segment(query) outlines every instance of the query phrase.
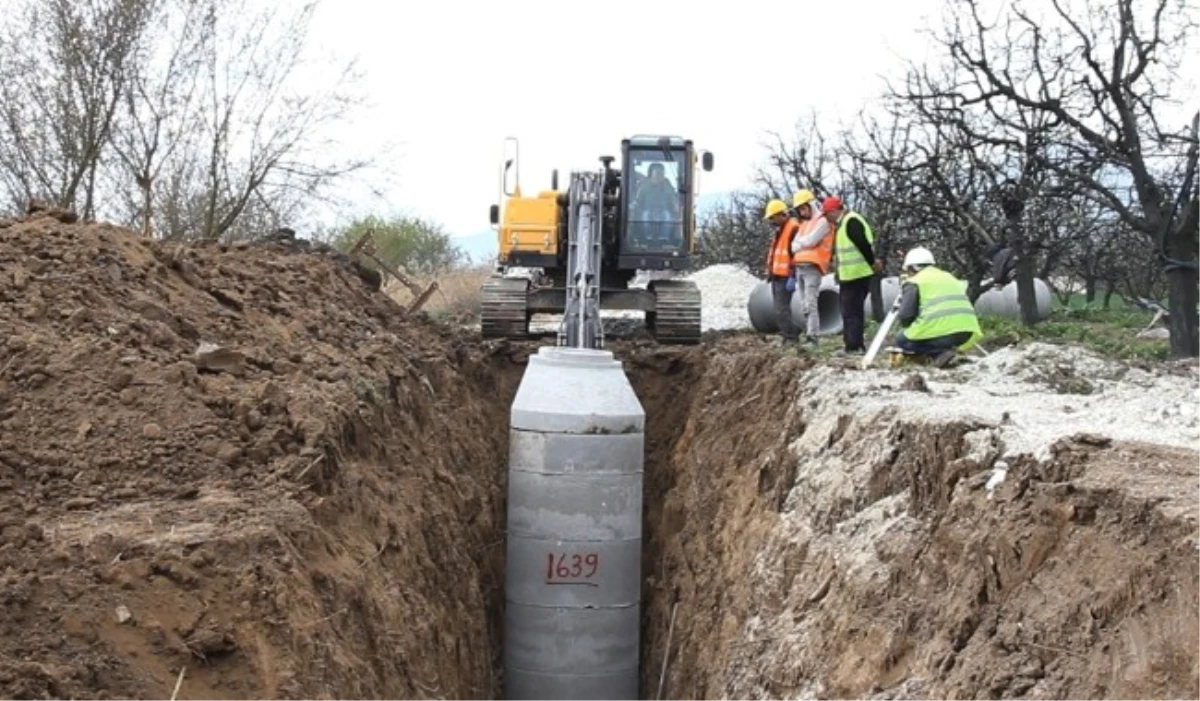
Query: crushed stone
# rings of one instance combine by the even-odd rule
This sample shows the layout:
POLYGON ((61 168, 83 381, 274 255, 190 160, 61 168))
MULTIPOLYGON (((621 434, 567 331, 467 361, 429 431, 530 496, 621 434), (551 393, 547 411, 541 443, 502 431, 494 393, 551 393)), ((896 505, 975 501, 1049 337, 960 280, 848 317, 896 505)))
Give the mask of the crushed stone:
MULTIPOLYGON (((703 332, 745 329, 752 328, 747 309, 748 300, 754 287, 762 281, 738 265, 719 264, 705 267, 681 278, 695 282, 701 293, 701 328, 703 332)), ((541 332, 558 330, 562 316, 537 314, 531 321, 531 330, 541 332)), ((622 319, 641 320, 644 314, 639 311, 601 309, 601 317, 605 319, 622 319)), ((644 289, 650 280, 677 277, 669 274, 652 274, 642 271, 630 283, 631 288, 644 289)), ((510 269, 509 276, 523 276, 527 274, 524 269, 510 269)))
POLYGON ((1194 365, 1188 369, 1188 381, 1175 374, 1158 374, 1095 355, 1084 348, 1036 343, 1000 349, 947 370, 920 370, 929 393, 899 391, 907 373, 877 367, 866 371, 825 365, 813 370, 808 383, 818 394, 834 397, 841 413, 903 412, 906 417, 941 422, 972 420, 997 426, 1005 457, 1028 453, 1037 459, 1047 459, 1049 446, 1060 438, 1082 432, 1101 434, 1113 439, 1191 448, 1200 447, 1200 373, 1194 365), (1088 393, 1071 391, 1085 382, 1092 388, 1088 393))

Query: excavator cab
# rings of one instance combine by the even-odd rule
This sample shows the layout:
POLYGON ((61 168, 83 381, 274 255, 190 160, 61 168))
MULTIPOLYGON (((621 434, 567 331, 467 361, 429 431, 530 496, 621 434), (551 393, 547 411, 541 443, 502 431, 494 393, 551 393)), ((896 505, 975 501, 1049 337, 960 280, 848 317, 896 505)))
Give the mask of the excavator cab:
MULTIPOLYGON (((685 270, 689 268, 695 233, 695 171, 697 159, 692 142, 678 137, 656 136, 635 136, 622 141, 621 194, 620 219, 616 266, 619 270, 685 270)), ((712 154, 705 151, 701 165, 707 172, 712 170, 712 154)))

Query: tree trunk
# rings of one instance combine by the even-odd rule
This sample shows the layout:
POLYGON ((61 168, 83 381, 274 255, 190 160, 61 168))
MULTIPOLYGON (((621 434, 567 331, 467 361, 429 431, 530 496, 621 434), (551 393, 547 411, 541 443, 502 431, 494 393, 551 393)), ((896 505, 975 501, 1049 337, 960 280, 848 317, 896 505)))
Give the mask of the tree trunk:
POLYGON ((979 275, 972 273, 968 279, 967 295, 970 302, 974 305, 983 292, 981 285, 982 279, 979 275))
POLYGON ((883 306, 883 300, 881 286, 883 274, 877 274, 871 277, 870 286, 870 296, 872 312, 872 316, 877 323, 881 323, 886 315, 886 311, 883 306))
POLYGON ((1011 244, 1016 258, 1016 278, 1020 316, 1023 326, 1034 326, 1037 322, 1036 290, 1033 283, 1035 267, 1033 258, 1028 252, 1021 220, 1017 218, 1009 219, 1008 224, 1011 244))
MULTIPOLYGON (((884 236, 878 236, 875 246, 875 252, 878 259, 884 261, 884 269, 871 277, 869 293, 873 319, 878 323, 882 323, 888 310, 884 309, 882 293, 882 279, 887 273, 886 262, 890 253, 890 240, 884 236)), ((884 230, 888 220, 884 218, 875 223, 876 231, 884 230)))
POLYGON ((1037 312, 1036 291, 1034 285, 1034 268, 1033 261, 1029 260, 1027 256, 1018 252, 1019 256, 1016 267, 1016 279, 1021 321, 1024 325, 1029 326, 1035 325, 1038 321, 1037 312))
POLYGON ((1111 300, 1116 291, 1116 284, 1111 280, 1106 281, 1106 286, 1102 304, 1103 311, 1108 311, 1111 307, 1111 300))
POLYGON ((1095 300, 1097 289, 1097 282, 1096 277, 1088 276, 1085 281, 1085 303, 1089 308, 1095 300))
POLYGON ((142 235, 147 238, 152 238, 152 192, 150 179, 146 176, 138 177, 138 183, 141 187, 143 196, 142 229, 142 235))
POLYGON ((1200 300, 1200 280, 1196 268, 1198 239, 1200 224, 1200 200, 1193 199, 1178 229, 1169 236, 1168 255, 1176 261, 1190 262, 1191 266, 1174 266, 1167 274, 1170 285, 1170 291, 1168 307, 1171 354, 1176 357, 1200 357, 1200 328, 1198 324, 1197 305, 1200 300))

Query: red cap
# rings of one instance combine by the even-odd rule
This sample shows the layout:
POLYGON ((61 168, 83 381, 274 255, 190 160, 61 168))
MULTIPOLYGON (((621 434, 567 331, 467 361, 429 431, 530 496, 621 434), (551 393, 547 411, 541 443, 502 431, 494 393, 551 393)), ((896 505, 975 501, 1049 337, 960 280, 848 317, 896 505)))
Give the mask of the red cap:
POLYGON ((829 196, 823 200, 821 207, 822 214, 828 213, 835 210, 843 207, 843 202, 841 198, 837 196, 829 196))

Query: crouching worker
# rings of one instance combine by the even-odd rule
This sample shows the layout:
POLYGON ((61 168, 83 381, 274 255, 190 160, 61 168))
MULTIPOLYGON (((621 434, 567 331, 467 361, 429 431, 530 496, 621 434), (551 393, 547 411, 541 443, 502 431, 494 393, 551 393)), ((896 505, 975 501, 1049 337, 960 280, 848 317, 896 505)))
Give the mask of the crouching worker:
POLYGON ((938 368, 946 367, 955 357, 957 352, 969 351, 982 337, 982 331, 974 308, 966 295, 966 284, 951 274, 936 267, 933 255, 927 248, 917 247, 908 252, 903 263, 905 275, 897 320, 902 328, 896 339, 896 345, 903 351, 929 357, 938 368))

